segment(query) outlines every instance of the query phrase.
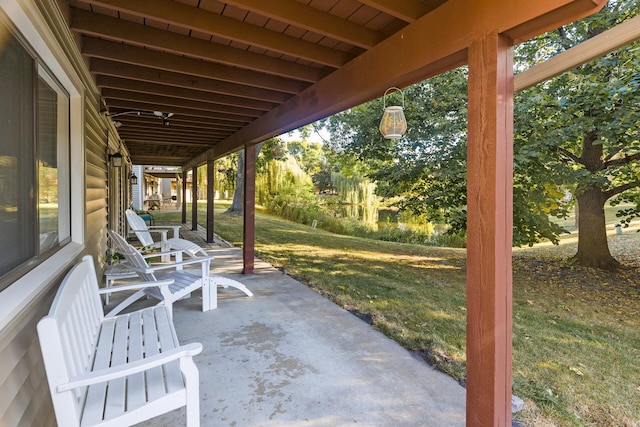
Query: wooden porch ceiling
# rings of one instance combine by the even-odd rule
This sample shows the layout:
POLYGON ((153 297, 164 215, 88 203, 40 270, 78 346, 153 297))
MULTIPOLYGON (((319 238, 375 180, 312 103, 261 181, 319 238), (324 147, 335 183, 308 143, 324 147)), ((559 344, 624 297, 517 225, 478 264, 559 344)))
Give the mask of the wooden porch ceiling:
MULTIPOLYGON (((546 25, 534 11, 517 7, 521 2, 480 2, 471 0, 69 0, 69 23, 102 95, 104 112, 112 116, 135 164, 192 166, 236 150, 246 144, 256 143, 382 95, 386 87, 407 85, 466 62, 466 45, 474 35, 492 27, 518 41, 536 34, 546 25), (172 117, 160 117, 153 112, 173 113, 172 117)), ((575 16, 577 9, 592 10, 594 2, 582 0, 546 0, 539 10, 554 14, 553 23, 563 14, 575 16)))

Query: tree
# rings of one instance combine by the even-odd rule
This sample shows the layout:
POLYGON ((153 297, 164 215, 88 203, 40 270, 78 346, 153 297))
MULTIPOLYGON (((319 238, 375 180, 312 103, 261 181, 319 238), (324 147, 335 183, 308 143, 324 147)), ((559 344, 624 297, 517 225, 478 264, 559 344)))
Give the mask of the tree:
MULTIPOLYGON (((242 215, 244 211, 243 209, 244 205, 243 201, 245 176, 244 171, 244 161, 245 157, 244 148, 238 152, 237 170, 236 183, 231 206, 223 213, 227 215, 242 215)), ((264 143, 264 142, 256 144, 256 159, 258 156, 264 143)))
MULTIPOLYGON (((415 215, 423 215, 433 222, 446 222, 451 225, 451 232, 465 231, 466 223, 466 155, 467 73, 465 68, 460 68, 404 89, 405 107, 408 129, 404 137, 398 140, 383 139, 378 129, 384 102, 380 99, 362 105, 329 118, 327 126, 331 134, 331 148, 341 154, 352 154, 368 168, 360 173, 376 182, 378 194, 384 197, 397 199, 396 206, 415 215)), ((400 99, 387 98, 387 103, 398 105, 400 99)))
MULTIPOLYGON (((606 202, 617 196, 631 201, 635 197, 632 191, 640 186, 640 139, 638 129, 640 125, 640 63, 639 44, 635 43, 570 71, 519 94, 515 103, 515 142, 521 149, 523 159, 530 162, 535 157, 537 171, 527 175, 557 191, 556 204, 560 210, 568 208, 567 201, 563 202, 561 189, 569 189, 574 193, 580 214, 578 219, 579 241, 575 261, 584 266, 607 269, 615 269, 620 265, 612 256, 609 250, 606 232, 604 208, 606 202)), ((638 1, 619 1, 610 3, 602 12, 576 24, 558 29, 523 46, 519 53, 534 60, 540 53, 561 51, 598 34, 638 12, 638 1)), ((638 212, 637 207, 626 211, 627 219, 638 212)))
MULTIPOLYGON (((637 44, 585 65, 518 95, 515 104, 514 169, 514 245, 532 244, 545 238, 555 243, 563 229, 550 219, 567 217, 574 201, 567 197, 567 190, 576 195, 580 216, 580 241, 576 259, 580 264, 600 268, 614 268, 618 265, 608 250, 604 217, 604 203, 619 194, 625 201, 635 201, 637 207, 622 212, 627 216, 620 221, 626 224, 631 216, 638 216, 638 192, 640 145, 638 138, 640 83, 639 50, 637 44)), ((380 99, 329 118, 329 126, 334 150, 356 154, 361 160, 368 159, 369 177, 377 180, 380 193, 387 196, 401 196, 398 206, 415 214, 426 214, 429 219, 447 221, 453 233, 466 230, 466 72, 463 67, 405 89, 406 105, 405 111, 409 126, 407 134, 398 141, 383 140, 376 130, 382 108, 380 99)), ((516 66, 521 69, 543 60, 607 29, 638 12, 638 0, 613 1, 599 14, 542 36, 516 49, 516 66)))

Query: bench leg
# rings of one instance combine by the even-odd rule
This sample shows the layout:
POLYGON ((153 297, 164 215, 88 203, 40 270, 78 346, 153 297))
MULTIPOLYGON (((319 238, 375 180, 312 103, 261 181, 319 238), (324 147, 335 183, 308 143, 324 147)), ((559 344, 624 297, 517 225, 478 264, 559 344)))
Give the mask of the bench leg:
POLYGON ((211 275, 203 284, 202 289, 203 300, 202 307, 203 312, 215 309, 217 308, 217 286, 211 275))
POLYGON ((186 391, 186 423, 187 427, 199 427, 200 423, 200 416, 199 405, 200 401, 199 392, 199 375, 197 367, 191 358, 182 358, 180 364, 181 370, 184 376, 186 391))

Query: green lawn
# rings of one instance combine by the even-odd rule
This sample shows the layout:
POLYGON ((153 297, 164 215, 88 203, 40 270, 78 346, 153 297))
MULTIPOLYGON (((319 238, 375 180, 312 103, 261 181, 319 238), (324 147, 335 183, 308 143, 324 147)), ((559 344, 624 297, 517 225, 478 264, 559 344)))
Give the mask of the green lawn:
MULTIPOLYGON (((616 273, 602 273, 573 266, 564 259, 575 251, 575 237, 566 236, 561 246, 542 245, 514 250, 514 292, 513 365, 514 393, 526 401, 525 410, 517 415, 524 426, 631 426, 640 424, 640 305, 638 268, 628 268, 616 273)), ((465 250, 392 243, 332 234, 258 212, 256 216, 256 255, 277 267, 349 310, 372 322, 374 326, 403 345, 419 354, 439 369, 460 380, 465 377, 465 250)), ((215 232, 239 247, 242 243, 242 218, 220 215, 225 207, 216 201, 215 232)), ((640 234, 629 230, 617 237, 611 228, 613 244, 623 248, 625 263, 631 264, 640 260, 640 234)), ((178 213, 154 212, 157 222, 178 222, 178 213)), ((205 219, 203 205, 198 218, 205 219)))

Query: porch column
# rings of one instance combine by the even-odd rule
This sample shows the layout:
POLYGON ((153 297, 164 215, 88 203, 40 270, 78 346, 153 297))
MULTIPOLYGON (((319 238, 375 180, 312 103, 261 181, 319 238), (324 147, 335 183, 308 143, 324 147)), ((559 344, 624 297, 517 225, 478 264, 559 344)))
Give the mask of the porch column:
POLYGON ((207 209, 206 232, 206 239, 207 243, 214 243, 214 197, 215 193, 214 178, 214 160, 208 160, 207 165, 207 209))
POLYGON ((197 202, 198 198, 197 191, 197 166, 192 167, 192 230, 195 231, 197 230, 197 202))
POLYGON ((188 221, 186 220, 187 212, 187 202, 186 198, 187 182, 187 172, 183 171, 181 175, 182 179, 181 186, 182 195, 181 202, 181 208, 182 212, 181 221, 184 225, 188 221))
POLYGON ((466 421, 468 426, 511 426, 512 366, 512 241, 513 109, 513 80, 512 47, 506 39, 494 32, 472 43, 468 51, 469 68, 468 113, 467 244, 467 393, 466 421))
POLYGON ((255 172, 256 150, 255 144, 245 145, 244 168, 245 177, 244 180, 244 228, 243 251, 243 274, 253 274, 254 270, 254 262, 255 252, 254 248, 255 230, 255 172))

